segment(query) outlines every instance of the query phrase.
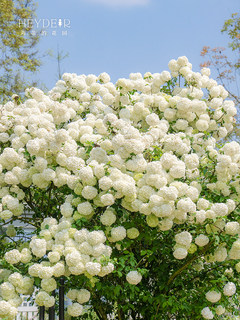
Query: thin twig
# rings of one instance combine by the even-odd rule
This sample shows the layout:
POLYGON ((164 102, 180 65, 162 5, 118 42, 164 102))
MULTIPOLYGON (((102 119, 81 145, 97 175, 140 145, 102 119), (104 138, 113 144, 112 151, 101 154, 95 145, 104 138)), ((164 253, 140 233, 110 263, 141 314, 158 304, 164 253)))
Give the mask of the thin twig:
POLYGON ((48 203, 46 212, 48 213, 50 208, 51 194, 52 189, 53 185, 53 182, 51 182, 51 184, 49 188, 48 197, 48 203))
POLYGON ((196 255, 190 258, 181 268, 174 272, 170 278, 169 279, 167 283, 167 286, 169 286, 174 280, 183 270, 187 269, 190 264, 204 254, 208 250, 212 243, 210 241, 209 244, 196 255))

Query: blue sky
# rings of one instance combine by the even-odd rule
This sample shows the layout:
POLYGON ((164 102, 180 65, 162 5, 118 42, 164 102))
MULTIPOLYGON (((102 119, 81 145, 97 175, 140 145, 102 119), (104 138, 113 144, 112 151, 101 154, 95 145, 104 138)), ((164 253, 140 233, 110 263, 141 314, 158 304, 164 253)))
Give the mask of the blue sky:
MULTIPOLYGON (((239 0, 181 0, 174 0, 168 1, 162 0, 42 0, 38 4, 37 19, 70 19, 71 26, 68 30, 68 35, 61 35, 62 27, 56 29, 57 35, 52 37, 51 33, 52 29, 48 29, 48 36, 42 36, 39 45, 41 53, 51 50, 57 54, 57 48, 70 56, 62 62, 62 71, 67 72, 73 72, 79 74, 87 74, 91 73, 98 74, 105 71, 109 73, 113 82, 122 77, 126 77, 132 72, 160 72, 167 69, 168 60, 185 54, 193 65, 193 70, 199 70, 199 65, 203 60, 199 54, 204 45, 215 46, 227 46, 228 38, 220 32, 224 20, 228 19, 232 13, 239 11, 239 0)), ((57 79, 57 60, 49 57, 44 59, 43 65, 37 75, 37 79, 46 84, 49 89, 54 86, 57 79)))

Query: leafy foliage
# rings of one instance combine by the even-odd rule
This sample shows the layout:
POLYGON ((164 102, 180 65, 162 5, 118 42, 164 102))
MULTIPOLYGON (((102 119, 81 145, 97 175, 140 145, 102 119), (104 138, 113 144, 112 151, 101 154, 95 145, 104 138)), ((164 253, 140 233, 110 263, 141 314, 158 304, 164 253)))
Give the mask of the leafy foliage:
POLYGON ((0 50, 1 54, 0 63, 0 102, 6 102, 13 94, 21 94, 28 85, 31 83, 25 79, 24 73, 31 73, 36 71, 40 67, 40 62, 36 48, 36 46, 39 40, 39 35, 29 23, 24 25, 24 21, 35 18, 36 3, 32 0, 1 0, 0 5, 0 50))

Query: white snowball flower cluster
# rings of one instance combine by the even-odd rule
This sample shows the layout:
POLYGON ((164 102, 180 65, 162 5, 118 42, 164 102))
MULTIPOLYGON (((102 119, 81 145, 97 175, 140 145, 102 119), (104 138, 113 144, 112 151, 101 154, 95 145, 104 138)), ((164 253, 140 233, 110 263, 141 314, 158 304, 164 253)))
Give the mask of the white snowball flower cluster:
MULTIPOLYGON (((218 292, 214 290, 210 291, 208 291, 205 296, 208 301, 212 303, 216 303, 220 301, 222 296, 221 292, 218 292)), ((233 296, 236 292, 236 285, 232 282, 227 282, 223 288, 223 294, 228 297, 229 297, 233 296)), ((209 307, 207 307, 203 309, 201 313, 204 318, 207 319, 213 319, 213 314, 209 307)), ((221 315, 225 313, 226 309, 223 306, 219 305, 218 305, 215 310, 215 311, 217 315, 221 315)))
POLYGON ((51 279, 43 279, 41 282, 41 286, 43 290, 47 292, 51 292, 55 290, 57 288, 57 284, 55 279, 53 278, 49 278, 51 279))
POLYGON ((221 294, 220 292, 212 291, 208 291, 206 294, 206 299, 211 302, 214 303, 218 302, 221 298, 221 294))
POLYGON ((126 276, 126 278, 127 282, 133 285, 136 285, 141 282, 142 278, 141 274, 137 271, 130 271, 126 276))
POLYGON ((226 310, 223 306, 219 305, 215 308, 217 309, 215 310, 217 315, 221 315, 225 313, 226 310))
POLYGON ((91 296, 89 291, 85 289, 75 290, 77 289, 70 289, 67 294, 67 297, 72 300, 76 300, 77 302, 81 304, 85 303, 89 301, 90 297, 91 296))
POLYGON ((127 231, 127 237, 131 239, 134 239, 138 237, 140 233, 137 228, 136 228, 132 227, 134 228, 129 228, 127 231))
POLYGON ((41 291, 37 293, 35 299, 36 304, 38 304, 40 306, 44 306, 48 308, 53 306, 55 303, 55 299, 54 297, 49 295, 48 293, 44 291, 41 291))
POLYGON ((77 303, 73 303, 73 304, 68 306, 67 309, 68 314, 71 316, 76 317, 80 316, 83 312, 83 306, 81 304, 77 303))
POLYGON ((212 312, 209 308, 210 307, 204 307, 206 308, 202 309, 201 314, 202 315, 204 319, 213 319, 214 317, 213 313, 212 312))
MULTIPOLYGON (((133 72, 128 79, 120 78, 114 86, 106 72, 99 75, 81 75, 65 73, 48 95, 35 88, 26 89, 27 99, 22 103, 9 102, 1 106, 0 127, 0 141, 2 145, 0 153, 0 219, 4 222, 17 220, 29 206, 37 216, 44 216, 40 231, 30 240, 29 248, 9 250, 4 256, 7 263, 17 266, 32 261, 40 261, 30 265, 28 272, 32 278, 37 277, 41 279, 41 287, 35 299, 39 305, 48 307, 55 302, 50 292, 56 288, 56 278, 66 275, 94 277, 102 277, 114 271, 114 265, 109 259, 115 247, 121 250, 127 242, 138 241, 144 231, 136 225, 136 216, 144 221, 146 228, 151 228, 160 234, 175 231, 171 254, 173 259, 183 260, 196 252, 203 252, 203 264, 240 259, 239 221, 233 213, 239 203, 240 189, 240 145, 236 142, 228 142, 221 148, 217 143, 232 131, 237 110, 233 102, 227 99, 228 93, 224 88, 211 78, 209 69, 205 68, 200 73, 192 71, 192 65, 185 56, 169 62, 170 72, 138 74, 133 72), (219 243, 212 254, 204 254, 212 244, 212 237, 215 233, 220 235, 219 243), (37 201, 39 194, 47 195, 47 203, 31 205, 31 201, 37 201), (229 248, 227 241, 221 241, 221 234, 228 239, 235 237, 229 248), (178 77, 183 79, 184 87, 177 82, 178 77), (87 224, 88 228, 82 228, 82 222, 87 224)), ((82 315, 84 299, 78 295, 74 298, 75 302, 67 310, 72 317, 82 315)), ((14 318, 14 311, 6 299, 0 300, 0 316, 14 318)), ((142 277, 136 270, 127 274, 127 282, 138 285, 142 277)), ((227 297, 235 294, 234 284, 230 282, 224 288, 223 292, 227 297)), ((202 310, 202 316, 206 319, 213 319, 213 312, 207 307, 202 310)), ((218 295, 210 291, 206 296, 208 301, 214 303, 218 295)), ((16 231, 9 226, 6 234, 13 238, 16 231)), ((22 289, 15 289, 14 281, 7 286, 19 294, 22 289)), ((219 315, 222 310, 219 306, 219 315)))
POLYGON ((174 252, 173 253, 173 254, 175 258, 180 260, 185 258, 186 257, 188 253, 188 248, 189 250, 192 240, 192 236, 189 232, 185 231, 175 235, 175 239, 176 243, 174 252))
POLYGON ((126 229, 122 226, 117 226, 119 227, 112 228, 111 231, 111 241, 115 242, 123 240, 126 236, 127 234, 126 229))
POLYGON ((236 221, 232 221, 234 222, 230 222, 226 223, 225 228, 225 232, 230 235, 234 235, 233 236, 240 233, 240 226, 238 222, 236 221))
POLYGON ((89 291, 85 289, 79 289, 81 290, 74 289, 70 289, 67 294, 67 296, 69 299, 77 301, 78 302, 73 302, 68 308, 67 310, 69 315, 76 317, 82 314, 83 310, 83 308, 82 304, 83 304, 89 301, 90 297, 91 296, 89 291))
POLYGON ((33 238, 30 243, 30 247, 32 251, 32 252, 35 256, 39 257, 39 258, 44 256, 46 253, 46 246, 47 244, 45 239, 41 239, 33 238))
POLYGON ((202 247, 208 244, 209 243, 209 239, 206 235, 202 234, 198 235, 195 239, 195 243, 200 247, 202 247))
POLYGON ((20 251, 16 249, 11 250, 7 252, 6 251, 5 257, 4 255, 6 261, 11 264, 16 264, 20 262, 25 263, 27 263, 31 261, 32 257, 30 250, 28 248, 24 248, 20 251))
MULTIPOLYGON (((50 279, 46 282, 42 281, 41 285, 44 290, 49 291, 43 288, 43 283, 45 287, 51 287, 55 285, 52 281, 51 277, 53 276, 58 277, 68 273, 74 275, 78 275, 86 273, 94 276, 102 273, 106 274, 106 267, 101 265, 101 261, 102 257, 110 257, 112 249, 105 245, 106 238, 103 231, 94 231, 90 232, 86 229, 77 230, 76 228, 72 228, 70 221, 63 217, 57 225, 55 219, 45 219, 42 225, 42 231, 50 232, 50 239, 49 234, 41 233, 46 239, 39 239, 35 238, 31 241, 30 246, 34 255, 38 257, 39 253, 34 254, 34 246, 37 240, 39 240, 43 242, 50 264, 45 263, 39 264, 33 264, 29 269, 29 273, 33 276, 37 276, 43 279, 50 279), (49 229, 45 229, 47 223, 49 229), (61 264, 62 268, 59 268, 61 264)), ((109 273, 113 271, 112 265, 109 261, 110 268, 109 269, 109 273)))
POLYGON ((16 235, 16 230, 14 226, 13 225, 9 225, 7 228, 6 232, 7 236, 11 237, 15 237, 16 235))
POLYGON ((5 254, 5 257, 6 261, 10 263, 11 264, 15 264, 19 262, 20 262, 21 258, 21 254, 20 253, 17 249, 14 249, 10 251, 5 254))
POLYGON ((236 286, 233 282, 229 282, 224 286, 223 291, 224 295, 227 296, 231 296, 235 294, 236 290, 236 286))
POLYGON ((12 306, 12 305, 7 302, 3 300, 1 301, 0 302, 0 317, 3 319, 7 317, 7 318, 11 319, 15 319, 15 316, 16 318, 18 312, 17 308, 12 306))
POLYGON ((33 284, 34 280, 29 277, 23 277, 20 273, 16 272, 12 273, 9 271, 4 278, 5 281, 1 283, 0 288, 0 318, 15 319, 18 312, 18 308, 22 303, 22 299, 19 294, 31 295, 34 289, 33 284))
POLYGON ((116 215, 115 210, 114 210, 110 208, 109 208, 107 209, 106 209, 102 215, 101 214, 100 220, 103 225, 107 226, 111 226, 116 220, 116 215))
MULTIPOLYGON (((86 229, 77 230, 71 227, 70 221, 63 217, 57 224, 57 220, 50 218, 46 218, 41 225, 42 229, 40 233, 44 238, 40 239, 34 236, 30 242, 31 254, 29 249, 24 249, 20 252, 16 249, 11 250, 5 254, 6 261, 11 264, 16 264, 21 262, 23 256, 29 255, 31 260, 32 256, 41 257, 47 255, 49 261, 44 261, 40 263, 34 263, 29 267, 28 272, 31 277, 37 277, 41 279, 41 289, 37 294, 34 301, 40 306, 50 307, 54 305, 56 299, 49 294, 58 287, 54 277, 60 277, 66 275, 77 275, 84 274, 92 276, 98 275, 102 277, 114 271, 114 265, 110 262, 102 264, 101 259, 110 257, 112 249, 104 244, 106 237, 103 231, 94 231, 90 232, 86 229)), ((6 288, 5 291, 11 294, 10 299, 15 291, 13 285, 17 285, 17 291, 14 296, 18 293, 26 293, 30 290, 27 285, 25 279, 19 274, 20 279, 16 278, 15 273, 8 278, 11 282, 8 286, 2 287, 1 292, 6 288), (27 288, 27 290, 19 289, 19 285, 23 282, 22 286, 27 288)), ((81 304, 88 301, 90 297, 88 290, 83 289, 78 292, 77 301, 81 304)), ((3 297, 6 301, 8 297, 6 292, 3 297)), ((68 310, 75 310, 76 306, 72 307, 68 310)), ((33 284, 33 279, 31 279, 31 289, 33 284)), ((70 311, 72 315, 75 314, 74 311, 70 311)))

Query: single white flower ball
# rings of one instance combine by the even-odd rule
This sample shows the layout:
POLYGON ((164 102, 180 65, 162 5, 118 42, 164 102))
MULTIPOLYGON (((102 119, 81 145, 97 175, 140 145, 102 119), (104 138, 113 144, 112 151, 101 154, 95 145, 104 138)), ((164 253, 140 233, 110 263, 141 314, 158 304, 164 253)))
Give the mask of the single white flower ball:
POLYGON ((81 304, 77 303, 73 303, 73 304, 67 307, 67 311, 70 316, 77 317, 81 315, 83 311, 83 306, 81 304))
POLYGON ((221 294, 220 292, 212 291, 208 291, 205 296, 206 296, 206 299, 211 302, 214 303, 218 302, 221 298, 221 294))
POLYGON ((141 282, 142 278, 141 274, 137 271, 131 271, 127 274, 126 279, 128 282, 129 283, 133 285, 136 285, 141 282))
POLYGON ((202 309, 201 314, 202 315, 204 319, 213 319, 214 317, 213 313, 212 312, 209 308, 210 307, 204 307, 206 308, 202 309))
POLYGON ((223 291, 224 295, 226 296, 230 296, 234 295, 236 291, 236 287, 234 283, 233 282, 229 282, 224 286, 223 291))

